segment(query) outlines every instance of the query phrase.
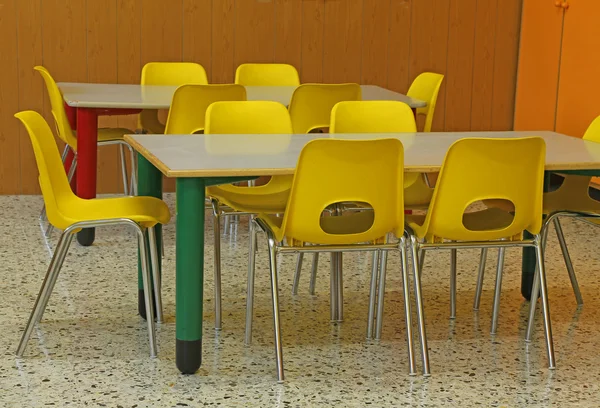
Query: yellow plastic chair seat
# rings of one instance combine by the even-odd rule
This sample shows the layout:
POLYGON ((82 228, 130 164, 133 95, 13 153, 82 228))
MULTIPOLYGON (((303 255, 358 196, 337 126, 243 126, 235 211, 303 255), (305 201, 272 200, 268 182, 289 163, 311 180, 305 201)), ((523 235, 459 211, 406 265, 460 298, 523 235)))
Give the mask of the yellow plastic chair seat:
POLYGON ((164 134, 166 129, 166 125, 160 122, 158 115, 158 110, 143 110, 139 115, 138 123, 138 127, 144 131, 149 134, 164 134))
POLYGON ((263 186, 251 187, 243 187, 231 185, 226 185, 211 187, 207 188, 207 195, 216 198, 222 203, 235 210, 240 212, 273 214, 282 213, 285 209, 288 199, 290 191, 292 176, 285 176, 289 181, 282 180, 281 188, 275 188, 269 183, 263 186))
MULTIPOLYGON (((508 212, 498 208, 489 208, 487 209, 463 214, 463 224, 468 230, 477 231, 500 229, 508 227, 514 221, 514 215, 508 212)), ((425 238, 427 232, 424 226, 426 215, 407 215, 406 218, 407 224, 414 232, 417 237, 421 239, 425 238)))
POLYGON ((404 185, 405 187, 404 194, 405 204, 405 208, 410 209, 414 209, 425 206, 428 206, 433 196, 434 189, 428 186, 422 174, 414 173, 407 173, 407 175, 418 175, 412 184, 408 184, 406 181, 406 176, 404 185))
POLYGON ((122 128, 98 128, 98 141, 107 141, 122 140, 125 135, 134 133, 133 131, 128 129, 122 128))
POLYGON ((60 229, 64 229, 78 222, 124 218, 132 220, 148 228, 158 224, 167 224, 170 220, 170 212, 168 207, 162 200, 152 197, 128 197, 100 198, 85 200, 74 195, 61 203, 59 210, 61 217, 52 221, 54 226, 60 229))

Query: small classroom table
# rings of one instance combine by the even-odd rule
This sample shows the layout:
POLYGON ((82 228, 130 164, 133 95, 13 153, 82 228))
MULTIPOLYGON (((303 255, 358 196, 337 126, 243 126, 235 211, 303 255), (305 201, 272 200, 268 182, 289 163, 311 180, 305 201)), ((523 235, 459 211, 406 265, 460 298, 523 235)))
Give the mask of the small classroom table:
MULTIPOLYGON (((220 135, 128 135, 124 138, 139 154, 138 171, 139 179, 138 194, 162 198, 162 175, 176 179, 178 211, 176 223, 176 363, 182 373, 192 374, 201 366, 202 340, 204 236, 204 221, 205 190, 207 186, 232 182, 264 175, 293 175, 301 149, 310 141, 324 136, 319 134, 277 135, 220 135)), ((359 139, 396 138, 402 141, 405 151, 405 172, 435 172, 439 171, 447 151, 453 142, 465 137, 510 138, 536 135, 544 138, 546 145, 546 172, 573 171, 587 171, 600 169, 600 144, 551 132, 483 132, 435 133, 376 134, 337 134, 328 136, 346 139, 359 139)), ((531 284, 533 277, 533 268, 523 268, 523 279, 531 284)), ((524 258, 533 256, 524 252, 524 258)))

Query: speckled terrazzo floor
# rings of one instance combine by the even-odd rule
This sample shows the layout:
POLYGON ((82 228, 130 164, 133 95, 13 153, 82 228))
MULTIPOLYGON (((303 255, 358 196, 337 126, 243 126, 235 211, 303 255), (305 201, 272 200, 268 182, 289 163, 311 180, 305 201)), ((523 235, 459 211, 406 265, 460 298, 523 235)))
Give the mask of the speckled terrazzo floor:
MULTIPOLYGON (((600 299, 600 257, 597 246, 600 230, 582 223, 566 220, 564 225, 586 305, 578 311, 553 233, 546 252, 558 369, 554 373, 547 370, 540 320, 534 342, 527 347, 523 340, 527 303, 520 297, 520 251, 509 249, 505 269, 499 331, 494 338, 489 335, 493 289, 491 250, 480 312, 472 312, 478 252, 459 252, 458 305, 457 320, 448 320, 448 253, 431 253, 426 263, 423 282, 433 376, 429 378, 408 376, 398 255, 390 256, 383 340, 379 343, 365 341, 365 332, 370 258, 363 254, 345 255, 345 321, 338 325, 329 323, 329 270, 327 260, 321 264, 316 297, 308 295, 308 255, 299 296, 291 296, 294 258, 283 257, 280 269, 282 323, 287 382, 281 386, 275 382, 267 257, 262 237, 259 245, 254 343, 250 348, 243 345, 247 236, 247 222, 242 218, 235 234, 222 236, 224 329, 219 334, 214 331, 212 297, 212 273, 207 274, 205 290, 204 364, 196 375, 181 376, 175 367, 174 222, 166 227, 163 294, 166 322, 158 327, 159 359, 148 358, 146 325, 137 315, 136 249, 133 232, 112 227, 98 231, 95 246, 85 248, 73 244, 41 325, 33 334, 24 359, 15 359, 14 351, 40 285, 58 234, 46 245, 37 222, 41 197, 0 197, 0 407, 55 406, 162 407, 219 405, 224 406, 507 406, 600 406, 600 299), (580 234, 585 240, 573 240, 580 234)), ((212 233, 207 231, 205 268, 212 272, 212 233)))

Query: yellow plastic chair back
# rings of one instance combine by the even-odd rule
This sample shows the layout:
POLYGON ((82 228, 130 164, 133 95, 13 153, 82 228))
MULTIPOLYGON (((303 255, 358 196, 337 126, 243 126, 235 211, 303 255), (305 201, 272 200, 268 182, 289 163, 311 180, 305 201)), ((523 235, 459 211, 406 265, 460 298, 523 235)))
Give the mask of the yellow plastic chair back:
POLYGON ((62 163, 60 154, 51 130, 44 118, 39 113, 32 111, 24 111, 15 115, 24 125, 28 132, 30 137, 39 171, 39 182, 46 208, 48 219, 51 224, 57 226, 64 225, 63 217, 59 211, 59 203, 77 199, 72 191, 70 186, 62 163))
POLYGON ((178 88, 174 94, 166 124, 165 134, 193 134, 204 130, 206 112, 208 108, 212 103, 222 101, 246 101, 246 91, 244 87, 240 85, 228 84, 218 85, 214 85, 183 85, 178 88))
POLYGON ((300 85, 300 81, 298 73, 294 66, 287 64, 263 63, 249 63, 247 64, 242 64, 237 68, 235 78, 235 83, 246 86, 296 86, 300 85))
POLYGON ((299 241, 320 244, 349 244, 379 240, 392 231, 400 238, 404 230, 403 179, 403 168, 404 156, 402 143, 397 139, 353 140, 331 139, 317 139, 308 143, 301 152, 298 162, 287 207, 280 228, 275 229, 276 238, 281 241, 284 236, 299 241), (322 217, 323 211, 330 205, 342 202, 363 202, 373 208, 373 212, 349 214, 338 217, 322 217), (354 221, 364 221, 364 217, 370 217, 370 221, 364 230, 355 231, 352 226, 354 221), (324 228, 325 224, 339 220, 337 233, 327 232, 324 228))
POLYGON ((347 101, 358 101, 362 99, 361 89, 358 84, 348 83, 350 84, 304 84, 300 86, 294 91, 289 107, 294 133, 307 133, 318 128, 326 128, 330 126, 331 113, 335 105, 340 102, 347 101))
MULTIPOLYGON (((330 133, 394 133, 417 132, 416 122, 411 108, 406 103, 395 101, 349 101, 336 104, 333 109, 331 116, 330 133)), ((422 175, 418 173, 406 173, 404 177, 404 182, 405 188, 415 183, 422 175)))
POLYGON ((290 118, 286 108, 281 104, 277 102, 267 101, 232 101, 230 102, 217 102, 210 105, 206 113, 205 134, 287 134, 292 133, 292 128, 290 118))
POLYGON ((178 86, 186 84, 208 84, 206 72, 202 65, 196 63, 184 62, 151 62, 144 65, 141 76, 141 85, 148 85, 178 86))
POLYGON ((407 96, 427 102, 427 106, 422 108, 417 108, 417 115, 426 115, 423 132, 431 132, 432 124, 439 91, 445 75, 435 73, 425 72, 416 77, 411 85, 407 93, 407 96))
POLYGON ((406 104, 402 102, 392 101, 348 101, 337 103, 332 110, 331 115, 330 133, 392 133, 415 132, 417 131, 415 119, 411 108, 406 104))
POLYGON ((450 147, 443 163, 431 203, 423 226, 427 232, 427 236, 462 241, 487 241, 520 236, 525 229, 535 235, 540 232, 542 223, 542 203, 545 157, 545 141, 538 137, 522 138, 493 139, 489 138, 471 138, 459 140, 450 147), (504 228, 472 231, 466 228, 463 223, 463 216, 467 208, 473 203, 488 199, 497 199, 511 201, 515 208, 513 222, 504 228))
POLYGON ((597 116, 592 122, 586 130, 585 134, 584 134, 582 139, 596 142, 600 142, 600 116, 597 116))
MULTIPOLYGON (((141 85, 179 86, 189 84, 206 85, 208 81, 205 69, 200 64, 187 62, 151 62, 144 65, 141 76, 141 85)), ((158 110, 143 110, 138 117, 138 128, 146 130, 152 133, 164 133, 165 127, 160 121, 158 115, 158 110)))
MULTIPOLYGON (((292 127, 288 111, 282 104, 270 101, 247 101, 243 102, 217 102, 210 105, 206 114, 205 134, 292 134, 292 127)), ((280 207, 285 204, 293 176, 273 176, 266 184, 255 187, 241 187, 230 185, 225 185, 208 188, 208 194, 215 193, 224 201, 236 209, 251 207, 261 208, 280 207)))
POLYGON ((47 69, 42 66, 35 66, 33 69, 40 73, 44 81, 49 95, 51 106, 51 111, 54 118, 57 130, 58 136, 65 143, 70 146, 73 151, 77 152, 77 139, 72 130, 65 111, 63 97, 55 81, 47 69))

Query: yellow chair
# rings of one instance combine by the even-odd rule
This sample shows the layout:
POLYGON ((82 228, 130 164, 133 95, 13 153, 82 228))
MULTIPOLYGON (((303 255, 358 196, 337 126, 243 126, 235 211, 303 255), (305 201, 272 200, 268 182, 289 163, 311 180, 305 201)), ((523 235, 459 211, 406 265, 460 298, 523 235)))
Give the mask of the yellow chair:
MULTIPOLYGON (((69 173, 69 181, 75 170, 77 163, 77 140, 76 133, 72 130, 65 111, 63 97, 55 81, 47 69, 42 66, 37 66, 33 69, 40 73, 44 81, 49 95, 51 106, 51 111, 54 118, 58 136, 65 144, 65 148, 62 155, 63 163, 70 148, 74 154, 74 158, 69 173)), ((100 128, 98 131, 98 145, 102 146, 118 144, 120 148, 121 165, 124 189, 125 195, 134 194, 137 187, 135 165, 135 158, 134 151, 128 143, 123 140, 123 135, 134 133, 130 130, 121 128, 100 128), (124 152, 123 147, 127 147, 130 153, 132 166, 130 183, 128 186, 128 178, 124 152)), ((49 225, 45 235, 49 237, 53 227, 49 225)), ((43 221, 45 217, 45 207, 43 207, 41 217, 43 221)))
POLYGON ((175 91, 167 119, 165 131, 166 134, 190 134, 203 132, 205 125, 205 116, 208 108, 213 102, 228 101, 246 101, 246 91, 244 87, 240 85, 230 84, 212 84, 210 85, 182 85, 175 91))
MULTIPOLYGON (((542 239, 545 246, 550 225, 554 226, 578 306, 583 305, 583 300, 559 218, 563 216, 580 218, 596 225, 600 224, 598 217, 600 213, 600 202, 592 198, 589 193, 590 184, 592 177, 586 176, 563 174, 564 180, 558 189, 544 194, 543 203, 543 211, 546 216, 543 227, 542 239)), ((584 134, 583 139, 592 142, 600 143, 600 116, 594 119, 584 134)), ((481 287, 483 283, 483 271, 485 267, 486 254, 482 251, 477 288, 481 287)), ((485 204, 490 207, 499 207, 509 211, 513 208, 507 207, 500 202, 494 201, 489 201, 485 204)), ((478 289, 475 299, 474 307, 478 309, 481 293, 478 289)))
MULTIPOLYGON (((531 137, 518 139, 463 139, 456 142, 449 149, 441 169, 433 197, 426 215, 407 215, 407 230, 411 238, 413 260, 419 260, 413 266, 424 374, 429 375, 430 371, 421 292, 421 270, 425 250, 434 249, 491 248, 500 248, 500 260, 507 246, 534 247, 537 255, 537 276, 541 282, 545 333, 550 368, 554 368, 555 364, 541 237, 543 181, 544 177, 545 143, 541 138, 531 137), (512 202, 515 209, 513 213, 494 208, 466 212, 473 203, 486 199, 500 199, 512 202), (534 235, 534 239, 523 239, 523 231, 529 231, 534 235)), ((503 263, 498 262, 492 321, 492 334, 496 332, 501 288, 503 263)), ((456 290, 456 269, 450 279, 451 314, 455 314, 456 290)))
MULTIPOLYGON (((221 298, 220 233, 220 219, 223 214, 222 204, 242 214, 271 213, 281 213, 285 209, 291 185, 292 176, 273 176, 266 184, 254 187, 244 187, 229 184, 207 188, 207 194, 212 200, 214 220, 214 237, 215 253, 214 258, 215 280, 215 325, 218 330, 221 326, 221 298)), ((248 101, 246 102, 217 102, 210 105, 206 113, 205 134, 292 134, 292 129, 289 114, 284 106, 276 102, 260 101, 248 101)), ((253 260, 250 261, 249 270, 254 268, 253 260)), ((247 335, 245 342, 249 343, 250 339, 247 335)))
MULTIPOLYGON (((423 132, 431 132, 435 109, 440 88, 445 75, 435 73, 425 72, 416 77, 407 92, 407 96, 427 102, 427 106, 416 109, 417 116, 421 115, 425 115, 425 120, 423 132)), ((435 182, 435 175, 428 176, 424 174, 411 173, 411 175, 406 178, 405 183, 407 187, 405 191, 405 203, 406 207, 416 209, 427 205, 430 201, 433 194, 433 189, 429 186, 431 178, 431 185, 435 182)))
POLYGON ((41 115, 32 111, 24 111, 15 115, 24 125, 30 136, 39 171, 39 181, 46 207, 49 222, 57 228, 64 230, 59 240, 42 286, 17 351, 17 356, 22 356, 35 324, 39 322, 46 307, 74 234, 83 228, 117 225, 130 225, 136 229, 141 261, 150 348, 150 355, 155 358, 156 352, 151 280, 148 262, 148 251, 152 267, 157 316, 158 322, 162 321, 162 313, 160 291, 159 261, 156 248, 155 224, 166 224, 170 218, 169 209, 163 201, 152 197, 133 197, 94 199, 80 199, 71 190, 51 129, 41 115), (149 246, 145 242, 148 236, 149 246))
MULTIPOLYGON (((207 76, 204 68, 200 64, 188 62, 152 62, 144 65, 141 76, 141 85, 179 86, 189 84, 203 85, 208 84, 207 76)), ((138 117, 138 129, 155 134, 163 134, 165 131, 165 126, 160 121, 158 117, 158 110, 143 110, 138 117)))
POLYGON ((235 83, 246 86, 296 86, 300 85, 300 81, 298 73, 294 66, 287 64, 265 63, 249 63, 241 64, 236 70, 235 79, 235 83))
MULTIPOLYGON (((298 87, 294 92, 289 106, 289 110, 294 133, 308 133, 321 130, 329 127, 331 114, 333 108, 338 102, 349 101, 356 101, 361 100, 362 94, 360 85, 351 83, 349 84, 304 84, 298 87)), ((292 294, 297 294, 300 274, 302 267, 304 254, 300 253, 297 259, 295 277, 292 289, 292 294)), ((314 295, 315 287, 315 281, 318 265, 318 253, 314 253, 311 275, 310 293, 314 295)))
POLYGON ((423 132, 431 132, 434 115, 440 88, 444 78, 444 75, 430 72, 424 72, 417 76, 409 88, 407 96, 427 102, 427 106, 421 108, 417 108, 417 115, 425 115, 425 122, 423 132))
POLYGON ((337 103, 345 101, 359 101, 362 97, 360 85, 351 83, 349 84, 304 84, 299 86, 294 92, 289 107, 289 111, 292 122, 293 130, 295 134, 308 133, 323 128, 329 128, 332 109, 337 103))
MULTIPOLYGON (((337 133, 394 133, 417 132, 414 115, 409 106, 401 102, 391 101, 346 101, 337 103, 331 111, 331 120, 329 128, 332 138, 337 133)), ((318 254, 316 252, 313 259, 309 289, 311 295, 315 294, 318 254)), ((294 280, 293 293, 296 294, 301 271, 301 265, 303 254, 300 253, 294 280)), ((373 320, 368 322, 367 338, 372 338, 373 320)), ((404 173, 404 180, 405 186, 408 180, 414 173, 404 173)), ((349 207, 344 205, 345 209, 365 209, 357 204, 349 207)), ((378 265, 378 259, 374 252, 373 265, 378 265)))
MULTIPOLYGON (((404 236, 403 183, 403 146, 398 139, 356 140, 317 139, 308 143, 301 152, 288 203, 282 217, 261 213, 255 223, 267 233, 270 264, 278 380, 283 380, 284 375, 279 318, 277 276, 277 257, 278 253, 311 252, 379 251, 385 259, 389 250, 400 250, 403 270, 403 288, 409 361, 409 371, 411 375, 416 373, 413 346, 406 250, 404 236), (339 216, 321 216, 331 204, 349 201, 364 202, 373 208, 374 212, 345 213, 339 216), (389 243, 387 237, 391 233, 398 239, 399 243, 389 243)), ((384 283, 378 289, 377 331, 381 330, 383 306, 384 283)), ((385 267, 381 267, 379 281, 385 283, 385 267)), ((371 297, 375 294, 374 283, 376 278, 372 276, 371 297)), ((250 301, 246 308, 251 312, 252 305, 250 301)))

